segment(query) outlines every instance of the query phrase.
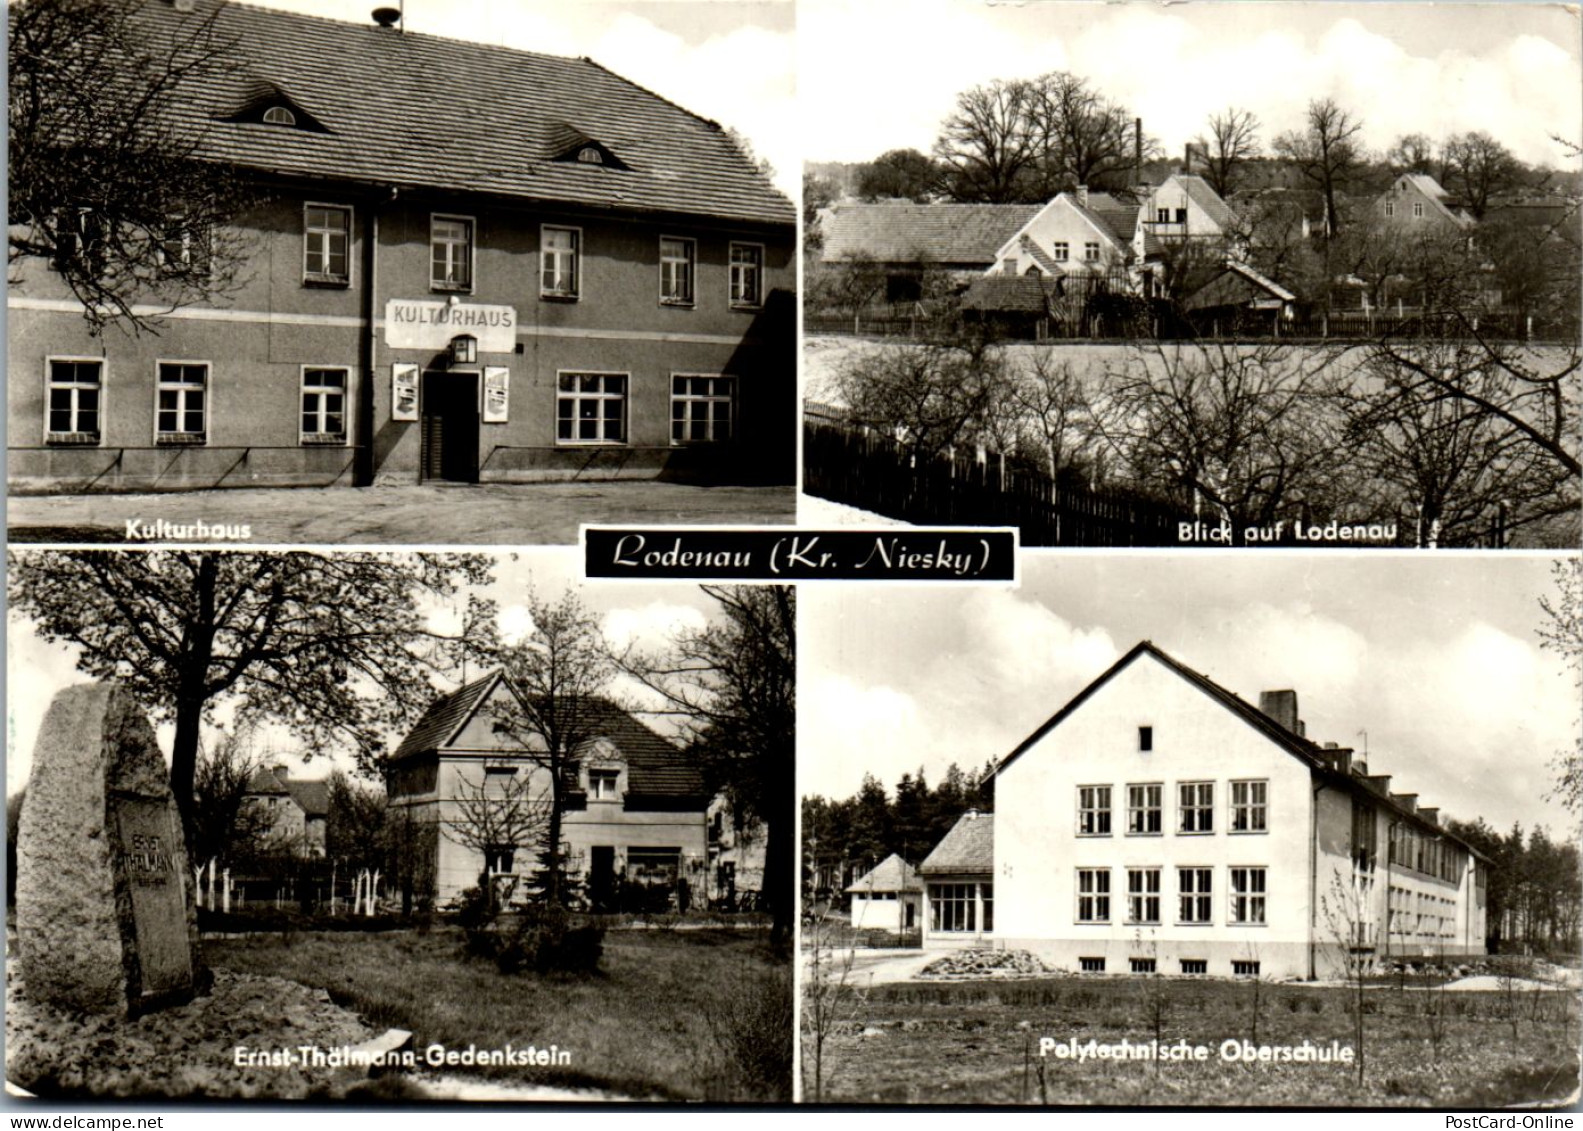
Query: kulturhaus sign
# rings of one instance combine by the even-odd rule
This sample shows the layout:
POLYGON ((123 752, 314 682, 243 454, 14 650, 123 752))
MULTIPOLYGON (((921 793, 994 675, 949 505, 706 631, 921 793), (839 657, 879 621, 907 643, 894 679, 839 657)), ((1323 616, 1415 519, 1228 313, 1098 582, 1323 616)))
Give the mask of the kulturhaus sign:
POLYGON ((517 317, 514 307, 503 305, 466 304, 441 301, 393 299, 387 301, 385 316, 385 344, 392 349, 445 349, 455 335, 467 333, 477 338, 479 352, 510 353, 515 349, 517 317))

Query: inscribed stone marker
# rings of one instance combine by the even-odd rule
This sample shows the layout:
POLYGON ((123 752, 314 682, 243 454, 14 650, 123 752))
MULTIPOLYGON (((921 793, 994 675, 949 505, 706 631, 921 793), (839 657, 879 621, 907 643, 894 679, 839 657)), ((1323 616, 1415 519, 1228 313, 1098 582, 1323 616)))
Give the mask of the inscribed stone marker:
POLYGON ((17 929, 24 986, 30 999, 89 1012, 135 1014, 191 999, 198 985, 196 918, 189 890, 181 822, 151 725, 129 691, 115 684, 97 683, 68 687, 56 695, 40 729, 18 836, 17 929))

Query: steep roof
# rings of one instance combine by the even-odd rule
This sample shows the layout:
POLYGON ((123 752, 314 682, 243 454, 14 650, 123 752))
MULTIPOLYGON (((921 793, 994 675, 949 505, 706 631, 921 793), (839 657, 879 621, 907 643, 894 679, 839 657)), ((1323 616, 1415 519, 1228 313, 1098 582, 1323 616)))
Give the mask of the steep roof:
POLYGON ((1135 201, 1127 200, 1104 192, 1089 192, 1087 206, 1078 204, 1075 198, 1071 201, 1078 210, 1104 230, 1124 251, 1129 250, 1136 228, 1140 205, 1135 201))
POLYGON ((920 874, 993 873, 993 813, 970 811, 963 815, 919 867, 920 874))
POLYGON ((1231 227, 1235 219, 1234 213, 1225 201, 1203 177, 1195 174, 1177 174, 1175 178, 1181 184, 1187 194, 1210 218, 1223 231, 1231 227))
POLYGON ((286 784, 278 775, 274 767, 268 766, 259 766, 253 772, 249 779, 246 790, 247 794, 261 794, 284 795, 290 792, 286 784))
POLYGON ((166 3, 143 4, 134 18, 155 37, 181 36, 212 17, 214 41, 227 47, 227 66, 183 91, 178 125, 201 132, 200 155, 264 173, 402 187, 462 191, 623 211, 657 212, 789 225, 796 222, 795 208, 741 152, 717 123, 697 116, 586 58, 566 58, 217 0, 195 0, 196 12, 184 15, 166 3), (233 119, 272 90, 312 117, 320 130, 233 119), (586 164, 569 158, 566 151, 580 139, 595 141, 621 163, 586 164))
POLYGON ((328 781, 321 779, 312 780, 287 780, 286 785, 291 795, 307 816, 312 817, 327 816, 329 809, 329 790, 328 781))
POLYGON ((844 890, 848 893, 863 894, 874 892, 918 892, 924 890, 917 871, 897 854, 893 853, 868 873, 856 880, 844 890))
POLYGON ((823 261, 834 262, 862 254, 884 263, 974 264, 987 267, 994 262, 996 252, 1043 206, 1018 204, 934 204, 884 203, 880 204, 843 204, 832 207, 821 224, 824 238, 823 261))
POLYGON ((1184 679, 1301 761, 1326 784, 1366 797, 1392 812, 1403 822, 1456 842, 1480 859, 1488 859, 1470 844, 1410 809, 1393 801, 1389 795, 1372 788, 1357 776, 1336 770, 1326 763, 1323 750, 1318 744, 1294 733, 1266 714, 1209 678, 1188 668, 1147 640, 1142 640, 1070 700, 999 763, 996 768, 997 775, 1049 733, 1093 694, 1141 656, 1148 655, 1184 679))
MULTIPOLYGON (((600 698, 590 708, 590 729, 609 740, 627 763, 628 783, 626 794, 629 805, 648 799, 708 798, 701 772, 685 752, 613 703, 600 698)), ((393 762, 424 753, 438 751, 449 745, 503 682, 500 672, 494 672, 434 700, 389 759, 393 762)), ((515 753, 511 746, 502 744, 502 753, 515 753)))

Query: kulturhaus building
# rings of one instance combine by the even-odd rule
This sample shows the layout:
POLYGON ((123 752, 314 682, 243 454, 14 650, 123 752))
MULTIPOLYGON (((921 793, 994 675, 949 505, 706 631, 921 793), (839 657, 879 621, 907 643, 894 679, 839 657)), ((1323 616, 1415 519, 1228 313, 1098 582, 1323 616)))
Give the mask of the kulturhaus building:
MULTIPOLYGON (((562 58, 402 31, 387 8, 366 26, 212 0, 147 0, 133 24, 153 45, 191 35, 199 26, 226 50, 226 65, 183 89, 172 127, 198 139, 199 157, 240 170, 253 192, 233 226, 249 248, 235 286, 213 300, 165 313, 153 294, 143 312, 163 316, 159 334, 94 333, 50 261, 13 262, 8 299, 8 454, 12 491, 160 490, 235 486, 524 481, 553 478, 679 475, 711 481, 791 482, 795 439, 794 210, 724 129, 584 58, 562 58)), ((86 235, 94 217, 72 216, 86 235)))

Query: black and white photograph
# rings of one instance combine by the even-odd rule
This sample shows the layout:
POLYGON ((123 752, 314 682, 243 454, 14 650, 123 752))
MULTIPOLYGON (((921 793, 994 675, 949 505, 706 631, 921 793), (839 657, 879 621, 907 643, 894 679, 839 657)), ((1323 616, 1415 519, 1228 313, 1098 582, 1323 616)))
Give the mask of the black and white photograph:
POLYGON ((632 1101, 790 1103, 792 1096, 795 595, 789 587, 580 586, 576 554, 552 549, 521 557, 446 553, 13 550, 9 564, 8 684, 6 1076, 12 1090, 47 1101, 632 1101))
POLYGON ((969 597, 933 590, 812 589, 803 595, 801 1066, 804 1099, 825 1103, 1436 1108, 1574 1104, 1579 1083, 1579 811, 1583 578, 1577 558, 1335 556, 1029 556, 1019 589, 980 587, 969 597))
POLYGON ((799 106, 808 139, 804 178, 804 520, 1018 526, 1029 546, 1575 547, 1579 540, 1580 106, 1579 26, 1575 10, 1528 4, 986 4, 969 1, 802 0, 799 106))
POLYGON ((329 0, 27 0, 9 5, 8 495, 12 541, 340 544, 572 544, 581 522, 790 523, 796 507, 796 142, 793 107, 795 6, 790 2, 586 3, 329 0))

